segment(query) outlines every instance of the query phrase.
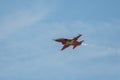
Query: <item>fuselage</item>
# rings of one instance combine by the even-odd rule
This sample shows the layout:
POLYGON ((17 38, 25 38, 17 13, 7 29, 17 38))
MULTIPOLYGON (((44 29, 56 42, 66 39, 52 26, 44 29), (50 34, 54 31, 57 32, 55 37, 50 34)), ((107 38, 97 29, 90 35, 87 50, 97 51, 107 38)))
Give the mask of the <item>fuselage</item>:
POLYGON ((79 45, 80 42, 79 42, 75 40, 67 40, 64 45, 79 45))

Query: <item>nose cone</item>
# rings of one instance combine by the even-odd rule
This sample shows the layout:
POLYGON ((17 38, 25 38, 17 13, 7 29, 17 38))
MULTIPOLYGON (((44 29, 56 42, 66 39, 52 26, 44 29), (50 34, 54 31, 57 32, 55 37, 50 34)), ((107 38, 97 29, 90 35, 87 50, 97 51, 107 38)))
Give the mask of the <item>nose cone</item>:
POLYGON ((56 41, 56 39, 51 39, 54 41, 56 41))

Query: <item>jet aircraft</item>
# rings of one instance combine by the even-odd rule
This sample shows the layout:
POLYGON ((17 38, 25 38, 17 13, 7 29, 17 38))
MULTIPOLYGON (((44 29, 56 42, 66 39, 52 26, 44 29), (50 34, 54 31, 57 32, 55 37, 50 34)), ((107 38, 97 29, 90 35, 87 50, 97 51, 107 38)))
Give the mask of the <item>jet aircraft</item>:
POLYGON ((63 38, 55 39, 54 40, 54 41, 62 43, 63 46, 61 50, 63 50, 68 47, 71 46, 73 46, 73 49, 76 48, 76 47, 81 45, 84 41, 85 40, 79 41, 81 42, 77 41, 80 36, 81 38, 82 34, 81 34, 77 36, 72 39, 63 38))

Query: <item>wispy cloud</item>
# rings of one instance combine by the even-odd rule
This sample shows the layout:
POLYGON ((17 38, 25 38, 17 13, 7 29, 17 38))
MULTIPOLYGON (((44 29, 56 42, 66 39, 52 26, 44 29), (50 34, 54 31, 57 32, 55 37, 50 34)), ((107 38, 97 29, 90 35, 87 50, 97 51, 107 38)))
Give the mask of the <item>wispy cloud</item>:
MULTIPOLYGON (((2 17, 3 20, 1 21, 0 34, 1 39, 2 39, 11 35, 12 36, 12 38, 9 38, 2 43, 0 47, 1 47, 0 53, 0 77, 4 79, 14 79, 11 77, 16 77, 20 79, 31 79, 31 75, 33 79, 45 79, 47 80, 55 78, 61 80, 61 79, 65 80, 65 78, 71 80, 80 79, 84 79, 89 80, 88 78, 95 76, 93 75, 98 75, 107 74, 111 76, 114 73, 118 74, 119 72, 119 68, 120 64, 117 62, 114 64, 118 66, 118 67, 110 65, 116 61, 111 62, 109 59, 111 58, 114 59, 118 56, 119 59, 119 55, 120 51, 119 46, 115 47, 114 43, 108 42, 110 41, 109 39, 114 42, 114 38, 118 38, 117 36, 119 36, 117 33, 119 33, 119 26, 120 24, 110 23, 89 23, 78 21, 74 23, 67 23, 69 24, 56 22, 50 23, 42 23, 38 24, 37 22, 42 22, 40 21, 46 18, 46 17, 49 13, 49 8, 45 8, 43 7, 39 10, 39 6, 35 7, 31 10, 19 10, 14 12, 16 13, 12 13, 2 17), (83 45, 78 47, 74 50, 70 48, 66 49, 65 51, 61 51, 59 50, 62 46, 63 45, 59 46, 61 44, 54 43, 51 39, 56 38, 62 37, 71 38, 75 36, 80 33, 84 34, 83 35, 80 39, 81 39, 85 40, 86 46, 83 45), (108 58, 103 61, 101 60, 105 58, 108 58), (13 34, 15 33, 18 32, 16 35, 12 35, 13 34), (34 13, 33 9, 36 9, 34 13), (108 66, 112 66, 110 67, 108 69, 108 66), (113 56, 114 57, 109 57, 109 56, 113 56), (114 53, 116 54, 118 55, 114 55, 114 53), (104 74, 104 70, 106 71, 104 74)), ((116 41, 118 42, 119 39, 116 41)))
POLYGON ((38 4, 36 5, 32 5, 34 6, 30 9, 29 9, 25 10, 27 9, 22 9, 11 12, 13 13, 7 14, 1 17, 0 24, 1 28, 0 26, 0 36, 1 38, 6 37, 6 36, 16 32, 20 29, 24 27, 27 27, 34 23, 38 22, 36 21, 40 21, 44 19, 45 19, 45 18, 48 14, 49 12, 50 14, 50 6, 49 8, 44 6, 38 6, 38 4))
MULTIPOLYGON (((120 55, 113 55, 114 53, 119 54, 119 47, 115 48, 105 44, 104 45, 100 45, 101 41, 96 40, 96 38, 101 38, 104 36, 102 35, 96 36, 92 36, 92 33, 99 34, 98 30, 99 32, 99 30, 96 25, 90 26, 93 24, 89 25, 84 23, 81 24, 71 23, 71 27, 70 24, 58 23, 50 23, 44 24, 46 23, 42 24, 39 24, 39 26, 24 28, 21 33, 20 31, 17 35, 19 39, 16 39, 16 36, 13 36, 14 39, 9 38, 9 39, 3 49, 4 54, 1 54, 1 65, 0 69, 1 69, 0 77, 2 77, 5 79, 17 76, 18 78, 22 77, 22 79, 28 79, 32 78, 28 76, 33 76, 33 79, 43 79, 47 80, 52 79, 52 77, 56 76, 55 79, 62 79, 64 80, 64 78, 72 80, 79 79, 84 79, 89 80, 90 77, 96 75, 101 75, 102 77, 103 73, 107 78, 108 80, 108 74, 112 78, 119 73, 119 68, 120 64, 118 64, 119 59, 115 59, 120 57, 118 56, 120 55), (74 31, 83 33, 83 35, 80 39, 85 39, 85 43, 89 45, 77 47, 74 51, 70 48, 67 49, 63 51, 58 50, 63 46, 57 46, 61 44, 54 43, 51 39, 54 38, 64 37, 69 38, 67 37, 72 38, 72 36, 77 35, 74 31), (116 65, 117 66, 112 66, 112 64, 116 65), (24 34, 26 34, 24 36, 20 36, 24 34), (94 31, 94 29, 98 31, 94 31), (75 26, 72 25, 77 25, 75 26)), ((105 32, 103 28, 101 28, 103 32, 104 35, 106 33, 105 32)), ((109 34, 114 34, 114 30, 113 32, 109 34)), ((107 39, 103 41, 107 42, 107 39)))
MULTIPOLYGON (((115 21, 107 22, 86 22, 78 20, 77 22, 76 18, 85 18, 89 20, 94 17, 94 18, 98 17, 93 15, 92 13, 93 17, 87 13, 84 14, 88 8, 89 4, 81 5, 87 8, 80 7, 78 2, 77 5, 70 1, 69 5, 67 0, 65 3, 63 1, 54 5, 57 0, 50 0, 52 1, 44 0, 13 0, 7 1, 5 0, 4 4, 0 6, 0 10, 3 11, 0 15, 0 80, 111 80, 115 80, 120 79, 119 75, 120 73, 120 45, 119 41, 120 41, 119 35, 120 31, 120 24, 119 20, 115 21), (84 35, 78 40, 85 40, 84 46, 82 45, 73 50, 71 47, 68 48, 63 51, 60 50, 62 46, 60 43, 56 43, 51 39, 58 38, 72 38, 80 33, 84 35), (83 14, 79 12, 82 8, 83 14), (54 14, 54 8, 57 9, 54 14), (65 21, 63 22, 59 20, 65 21), (75 13, 74 11, 75 8, 75 13)), ((105 15, 98 14, 98 16, 106 18, 105 15)))

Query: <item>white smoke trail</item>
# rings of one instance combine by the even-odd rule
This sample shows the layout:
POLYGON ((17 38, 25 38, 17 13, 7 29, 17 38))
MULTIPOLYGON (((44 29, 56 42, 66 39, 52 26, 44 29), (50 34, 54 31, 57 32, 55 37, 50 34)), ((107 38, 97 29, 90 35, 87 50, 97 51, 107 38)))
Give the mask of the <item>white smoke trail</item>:
POLYGON ((94 47, 96 46, 94 44, 82 43, 83 46, 94 47))
POLYGON ((89 44, 86 43, 82 43, 83 46, 87 46, 89 44))

